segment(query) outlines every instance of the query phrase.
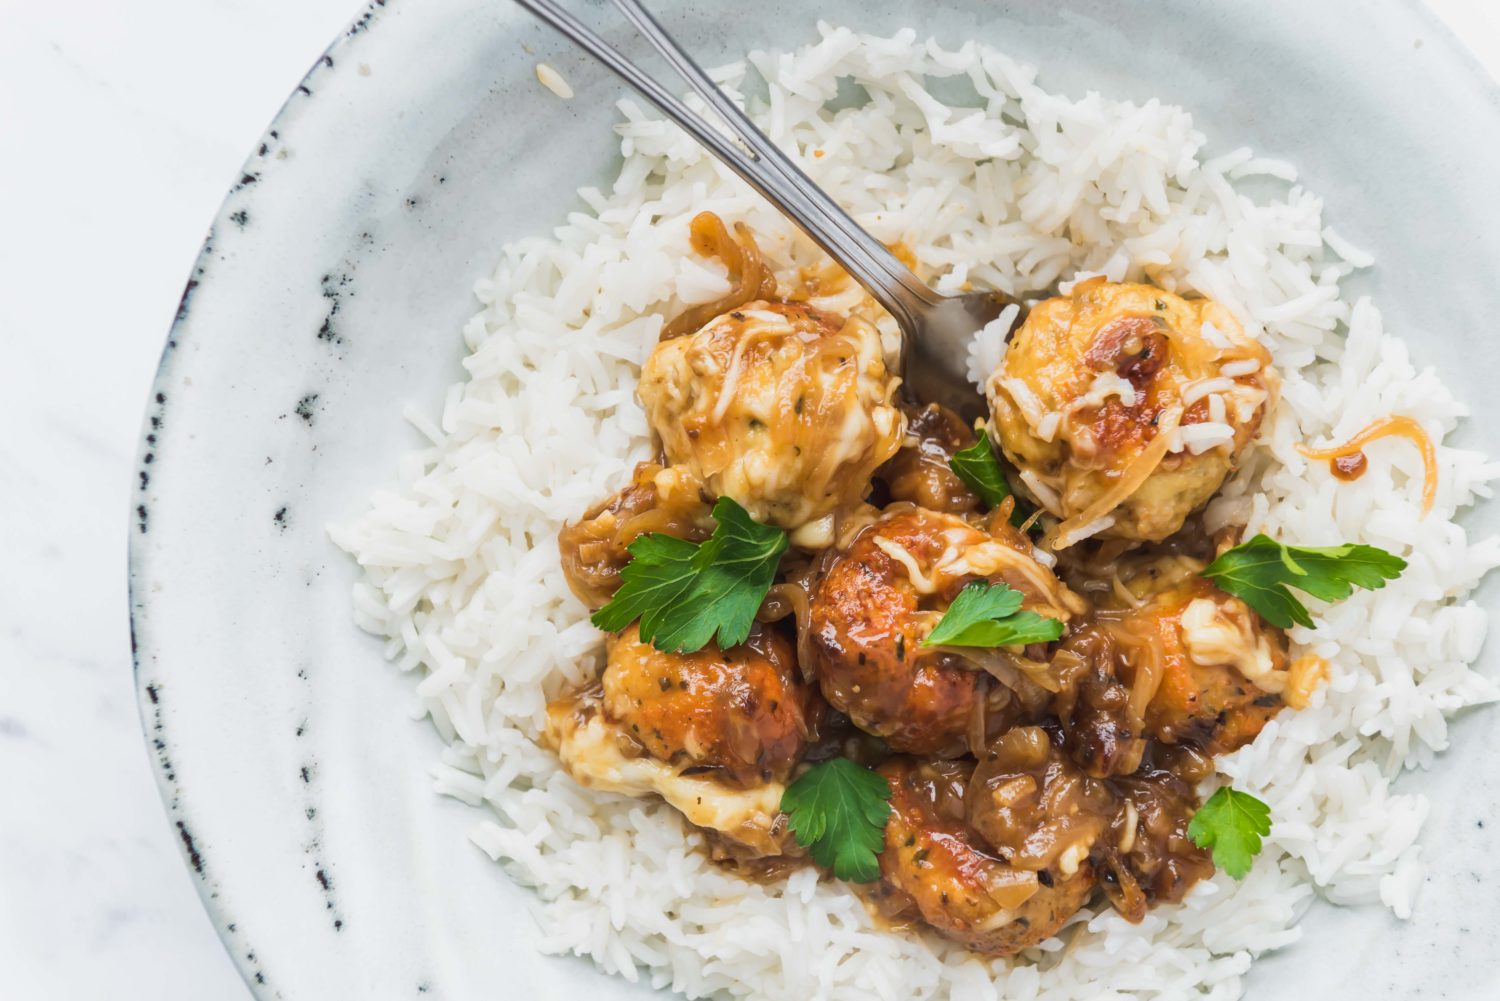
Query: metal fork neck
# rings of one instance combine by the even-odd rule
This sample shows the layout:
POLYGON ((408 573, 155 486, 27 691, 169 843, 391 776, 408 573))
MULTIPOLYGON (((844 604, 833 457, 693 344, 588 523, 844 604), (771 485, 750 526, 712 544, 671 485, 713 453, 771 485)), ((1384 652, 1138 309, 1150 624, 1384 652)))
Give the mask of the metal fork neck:
POLYGON ((552 0, 515 0, 524 8, 580 46, 641 94, 788 217, 871 294, 908 332, 919 326, 922 314, 941 300, 886 247, 857 224, 733 103, 637 0, 614 0, 615 4, 637 30, 720 117, 740 142, 736 143, 552 0))

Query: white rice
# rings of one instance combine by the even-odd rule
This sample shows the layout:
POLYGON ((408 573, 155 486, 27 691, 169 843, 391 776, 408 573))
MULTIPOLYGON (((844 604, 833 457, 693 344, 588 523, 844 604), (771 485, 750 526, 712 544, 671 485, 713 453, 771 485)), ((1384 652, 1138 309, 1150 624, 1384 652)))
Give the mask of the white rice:
MULTIPOLYGON (((1464 597, 1500 558, 1496 539, 1471 543, 1453 518, 1498 472, 1482 456, 1440 444, 1465 411, 1429 370, 1417 370, 1369 301, 1341 298, 1339 280, 1370 259, 1323 225, 1320 200, 1296 185, 1260 204, 1235 191, 1231 178, 1256 173, 1293 182, 1292 168, 1239 151, 1206 163, 1190 115, 1175 107, 1053 95, 1036 86, 1036 71, 974 41, 949 51, 906 30, 886 39, 821 25, 818 43, 786 54, 758 53, 716 75, 734 93, 752 67, 771 81, 759 119, 857 219, 885 241, 904 240, 931 271, 1024 295, 1085 272, 1141 279, 1219 299, 1270 349, 1285 380, 1283 400, 1242 470, 1209 513, 1292 543, 1368 542, 1404 555, 1410 565, 1399 581, 1315 612, 1317 630, 1293 629, 1294 643, 1329 660, 1332 674, 1305 711, 1282 713, 1251 746, 1221 760, 1223 774, 1270 804, 1274 830, 1248 878, 1238 883, 1220 876, 1133 927, 1104 906, 1078 915, 1069 944, 1055 938, 1017 961, 985 962, 938 938, 879 931, 847 888, 802 870, 780 885, 749 884, 714 868, 667 806, 581 791, 534 742, 546 700, 598 671, 602 639, 563 583, 555 540, 560 524, 621 485, 651 445, 633 386, 665 315, 714 295, 714 270, 690 259, 686 224, 703 209, 750 222, 777 263, 809 261, 807 243, 692 141, 630 100, 621 102, 623 168, 611 190, 582 192, 594 215, 573 214, 550 238, 527 238, 504 248, 495 276, 475 290, 484 307, 465 327, 467 379, 447 394, 439 422, 415 421, 435 444, 399 463, 399 487, 375 494, 368 514, 330 533, 367 571, 354 596, 356 617, 419 682, 417 697, 451 746, 434 770, 439 790, 489 810, 473 840, 539 895, 547 950, 588 956, 605 970, 695 997, 1036 999, 1237 998, 1251 957, 1297 940, 1296 922, 1315 892, 1339 903, 1380 903, 1406 917, 1421 879, 1418 837, 1428 806, 1420 796, 1391 793, 1391 777, 1444 749, 1448 714, 1497 696, 1493 683, 1469 670, 1485 635, 1486 613, 1464 597), (1388 413, 1414 416, 1439 443, 1440 487, 1432 514, 1420 516, 1421 462, 1404 446, 1374 448, 1365 477, 1344 485, 1294 450, 1298 441, 1336 441, 1388 413), (948 108, 924 87, 933 76, 968 81, 976 107, 948 108), (869 105, 827 112, 842 77, 869 91, 869 105)), ((976 345, 974 361, 987 372, 1004 350, 999 329, 976 345)))

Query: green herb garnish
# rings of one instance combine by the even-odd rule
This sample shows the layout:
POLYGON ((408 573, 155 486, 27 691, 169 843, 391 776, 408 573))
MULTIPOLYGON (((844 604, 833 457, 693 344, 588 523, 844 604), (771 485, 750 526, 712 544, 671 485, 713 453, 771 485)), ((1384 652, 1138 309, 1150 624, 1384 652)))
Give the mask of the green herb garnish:
POLYGON ((922 640, 921 646, 953 646, 976 647, 1017 646, 1059 639, 1063 631, 1063 622, 1028 611, 1020 611, 1025 595, 1003 583, 990 584, 981 579, 969 583, 961 590, 930 634, 922 640))
POLYGON ((1270 807, 1255 797, 1224 786, 1217 790, 1193 815, 1187 829, 1188 836, 1201 848, 1211 848, 1213 863, 1238 881, 1249 872, 1252 860, 1262 849, 1262 838, 1270 833, 1270 807))
POLYGON ((1014 497, 1014 506, 1010 520, 1012 525, 1021 526, 1031 517, 1032 511, 1011 488, 1001 463, 995 453, 987 434, 981 428, 977 442, 970 447, 956 452, 949 461, 950 468, 961 481, 979 496, 986 509, 993 509, 1008 497, 1014 497))
POLYGON ((789 815, 791 829, 799 844, 808 849, 815 861, 831 870, 837 878, 855 882, 874 882, 880 875, 878 856, 884 849, 884 831, 890 812, 890 785, 884 777, 843 757, 818 763, 785 788, 779 809, 789 815))
POLYGON ((995 455, 987 435, 982 432, 973 446, 956 452, 949 461, 949 466, 962 482, 978 495, 987 508, 992 509, 1012 494, 1002 466, 995 455))
POLYGON ((663 652, 695 652, 716 638, 721 650, 746 641, 757 610, 773 582, 779 559, 789 543, 785 531, 753 521, 743 507, 728 497, 720 497, 711 512, 717 524, 709 538, 700 544, 657 533, 643 535, 628 546, 632 560, 620 571, 622 585, 610 602, 593 614, 590 620, 601 629, 616 633, 639 619, 641 636, 663 652))
POLYGON ((1228 593, 1240 598, 1272 625, 1288 629, 1293 622, 1312 629, 1314 623, 1306 607, 1289 591, 1290 586, 1326 602, 1347 598, 1355 587, 1376 590, 1400 575, 1407 565, 1403 559, 1373 546, 1354 544, 1322 548, 1286 546, 1260 534, 1222 554, 1200 573, 1228 593))

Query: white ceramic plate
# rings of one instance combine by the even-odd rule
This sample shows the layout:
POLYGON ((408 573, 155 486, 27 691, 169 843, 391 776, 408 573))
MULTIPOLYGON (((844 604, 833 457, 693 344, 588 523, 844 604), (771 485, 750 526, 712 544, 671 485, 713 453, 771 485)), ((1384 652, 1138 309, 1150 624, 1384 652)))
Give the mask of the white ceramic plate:
MULTIPOLYGON (((491 270, 503 241, 548 229, 576 204, 574 188, 606 179, 616 162, 611 106, 620 86, 503 0, 383 0, 368 7, 301 84, 245 166, 206 243, 167 346, 143 433, 138 506, 132 515, 131 580, 139 697, 165 800, 210 912, 251 985, 262 998, 537 998, 585 989, 597 997, 645 996, 645 989, 601 977, 581 961, 540 957, 526 894, 465 840, 478 812, 433 795, 426 771, 442 746, 429 726, 409 722, 410 685, 350 623, 348 592, 356 571, 326 540, 322 526, 360 510, 369 489, 392 478, 396 454, 418 443, 399 415, 405 401, 429 407, 460 374, 460 324, 474 310, 469 288, 491 270), (579 95, 565 104, 534 82, 538 59, 561 69, 579 95)), ((1411 347, 1475 407, 1470 443, 1500 420, 1500 360, 1491 326, 1500 314, 1500 110, 1492 83, 1442 28, 1414 4, 1310 4, 1306 0, 1178 1, 1126 6, 1110 0, 866 4, 849 0, 702 5, 660 1, 664 21, 707 62, 811 39, 815 15, 881 33, 908 25, 952 43, 979 37, 1041 67, 1047 87, 1183 104, 1220 152, 1241 145, 1295 162, 1341 232, 1381 261, 1367 283, 1392 328, 1435 332, 1411 347)), ((1313 908, 1303 942, 1261 962, 1251 976, 1253 998, 1493 998, 1500 962, 1500 859, 1482 825, 1500 826, 1500 752, 1488 735, 1497 717, 1480 712, 1456 723, 1453 748, 1433 771, 1403 780, 1433 797, 1426 839, 1430 875, 1413 920, 1403 925, 1377 909, 1313 908)))

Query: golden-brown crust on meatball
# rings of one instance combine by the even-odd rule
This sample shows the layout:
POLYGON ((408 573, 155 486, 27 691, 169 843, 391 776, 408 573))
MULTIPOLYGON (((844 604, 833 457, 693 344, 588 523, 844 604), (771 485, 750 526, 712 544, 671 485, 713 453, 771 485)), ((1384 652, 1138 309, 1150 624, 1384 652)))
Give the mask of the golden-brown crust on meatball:
POLYGON ((994 956, 1009 956, 1051 937, 1092 895, 1096 886, 1094 868, 1085 859, 1070 877, 1014 868, 982 849, 964 822, 964 801, 971 763, 952 761, 924 762, 905 757, 888 760, 879 770, 891 784, 891 814, 885 830, 885 847, 880 857, 885 909, 913 912, 938 931, 975 951, 994 956))
POLYGON ((1078 284, 1071 293, 1038 303, 1015 335, 987 388, 993 416, 991 432, 1039 502, 1063 522, 1055 538, 1061 549, 1087 533, 1138 541, 1160 541, 1178 530, 1187 516, 1214 495, 1257 429, 1278 384, 1265 348, 1245 335, 1229 311, 1206 299, 1189 300, 1152 286, 1091 279, 1078 284))
MULTIPOLYGON (((1074 658, 1088 666, 1076 668, 1081 694, 1096 676, 1116 680, 1124 701, 1115 691, 1099 716, 1112 718, 1121 734, 1150 738, 1165 744, 1190 746, 1208 754, 1227 753, 1253 740, 1284 705, 1278 693, 1287 683, 1289 668, 1286 635, 1260 620, 1241 601, 1224 593, 1196 573, 1204 564, 1183 556, 1140 562, 1121 596, 1103 596, 1100 610, 1065 639, 1055 660, 1074 658)), ((1065 726, 1077 725, 1079 714, 1066 690, 1058 707, 1065 726)), ((1135 770, 1142 747, 1136 745, 1134 762, 1090 774, 1125 774, 1135 770)))
POLYGON ((755 624, 746 643, 722 651, 713 643, 694 653, 667 653, 640 639, 637 625, 610 639, 603 680, 603 706, 607 719, 618 724, 655 759, 689 768, 716 771, 724 782, 741 787, 785 779, 815 735, 823 709, 821 697, 799 677, 793 646, 777 628, 755 624))
POLYGON ((951 757, 968 749, 976 712, 985 713, 987 730, 1008 725, 1016 719, 1013 694, 991 683, 989 677, 946 650, 921 648, 921 643, 961 587, 975 578, 1003 581, 1026 594, 1026 607, 1064 620, 1082 604, 1030 555, 1030 544, 1002 520, 991 534, 955 516, 897 505, 857 536, 848 550, 833 561, 813 590, 809 629, 815 672, 827 700, 863 730, 884 738, 895 750, 951 757))
POLYGON ((796 303, 757 301, 717 317, 695 333, 659 343, 643 368, 639 393, 669 462, 688 469, 716 495, 732 497, 757 520, 804 535, 793 540, 811 546, 826 545, 832 536, 832 514, 857 504, 870 489, 872 473, 899 449, 904 429, 904 417, 892 401, 899 380, 887 369, 879 332, 860 317, 845 318, 796 303))

